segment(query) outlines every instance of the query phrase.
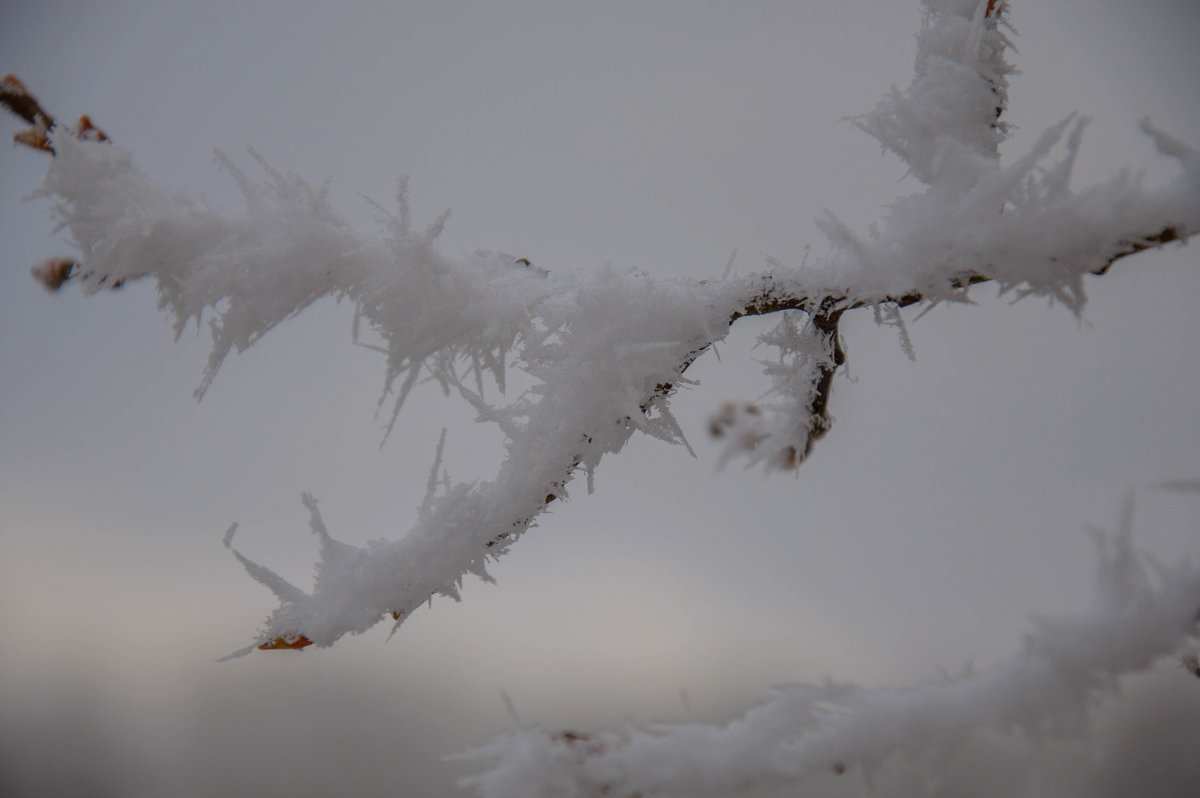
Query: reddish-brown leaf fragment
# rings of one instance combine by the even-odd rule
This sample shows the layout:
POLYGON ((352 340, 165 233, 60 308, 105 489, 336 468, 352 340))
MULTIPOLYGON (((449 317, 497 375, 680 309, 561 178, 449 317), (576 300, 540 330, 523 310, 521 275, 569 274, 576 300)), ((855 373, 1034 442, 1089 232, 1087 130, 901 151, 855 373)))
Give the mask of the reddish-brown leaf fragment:
POLYGON ((312 641, 303 635, 284 635, 257 646, 259 650, 300 650, 312 644, 312 641))
POLYGON ((54 148, 49 144, 49 140, 45 132, 37 128, 29 128, 13 133, 13 142, 21 144, 34 149, 54 154, 54 148))

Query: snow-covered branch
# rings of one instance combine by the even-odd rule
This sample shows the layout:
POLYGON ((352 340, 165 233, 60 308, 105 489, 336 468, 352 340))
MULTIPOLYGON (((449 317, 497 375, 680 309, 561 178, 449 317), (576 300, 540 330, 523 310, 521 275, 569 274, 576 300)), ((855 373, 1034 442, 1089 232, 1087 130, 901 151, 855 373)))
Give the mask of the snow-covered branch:
MULTIPOLYGON (((999 157, 1010 67, 1002 21, 1008 4, 978 0, 926 0, 914 81, 908 89, 893 91, 857 124, 904 160, 926 189, 896 201, 877 229, 863 236, 829 213, 820 222, 834 249, 816 262, 708 281, 661 280, 639 271, 541 269, 503 252, 481 251, 455 259, 437 250, 444 216, 423 227, 413 224, 402 182, 394 211, 378 210, 382 234, 357 231, 331 207, 325 190, 273 168, 254 152, 264 177, 253 179, 220 152, 216 159, 239 185, 246 207, 232 214, 204 200, 160 187, 137 170, 127 150, 32 114, 52 158, 42 191, 81 257, 56 261, 39 272, 52 288, 73 280, 92 293, 146 277, 156 284, 160 305, 174 316, 175 333, 207 321, 214 345, 196 396, 202 396, 226 359, 324 296, 348 300, 355 307, 355 337, 365 326, 387 358, 382 402, 391 397, 393 418, 423 374, 456 391, 506 436, 506 458, 492 481, 467 485, 434 478, 413 529, 397 539, 354 546, 333 540, 320 518, 314 498, 304 496, 322 545, 314 588, 308 593, 238 554, 251 576, 273 590, 281 602, 254 643, 267 647, 326 646, 390 617, 398 624, 434 594, 455 597, 466 575, 487 578, 486 561, 505 552, 552 502, 565 498, 571 477, 586 472, 589 489, 602 456, 619 451, 635 431, 688 445, 668 406, 687 369, 742 317, 785 312, 761 342, 780 351, 767 368, 773 390, 752 412, 733 416, 729 452, 774 469, 795 467, 829 428, 832 379, 843 359, 838 323, 846 311, 870 307, 880 319, 902 325, 897 308, 967 300, 970 286, 989 281, 1016 295, 1048 295, 1078 313, 1086 301, 1085 280, 1128 254, 1182 240, 1200 227, 1200 154, 1144 121, 1143 128, 1181 168, 1173 183, 1152 189, 1125 175, 1080 192, 1070 186, 1070 175, 1086 122, 1069 117, 1045 132, 1030 151, 1006 164, 999 157), (532 377, 532 387, 503 404, 485 399, 487 382, 503 392, 513 365, 532 377)), ((23 86, 3 96, 28 110, 23 86)))
POLYGON ((1139 555, 1133 546, 1131 497, 1116 535, 1096 532, 1099 565, 1091 610, 1078 616, 1038 618, 1019 653, 985 671, 908 689, 868 688, 846 683, 798 684, 778 688, 770 699, 724 725, 684 724, 597 734, 551 733, 536 727, 517 728, 460 757, 487 764, 483 773, 463 780, 484 798, 533 798, 563 795, 587 796, 726 795, 738 790, 804 785, 820 777, 856 773, 869 782, 898 753, 916 759, 928 752, 954 753, 982 730, 1022 734, 1033 740, 1053 737, 1086 738, 1090 711, 1099 699, 1118 690, 1118 678, 1145 670, 1164 657, 1178 655, 1197 640, 1200 569, 1189 563, 1170 568, 1139 555))

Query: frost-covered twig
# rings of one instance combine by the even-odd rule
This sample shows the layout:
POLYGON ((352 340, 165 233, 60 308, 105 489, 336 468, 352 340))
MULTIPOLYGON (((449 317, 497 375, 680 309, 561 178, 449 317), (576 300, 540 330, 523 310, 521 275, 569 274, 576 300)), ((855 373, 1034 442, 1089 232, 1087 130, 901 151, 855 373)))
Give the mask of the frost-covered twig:
MULTIPOLYGON (((32 126, 13 133, 14 143, 54 155, 55 151, 48 138, 57 123, 51 115, 44 110, 36 98, 17 76, 10 73, 0 77, 0 105, 32 126)), ((48 291, 56 291, 66 282, 78 273, 79 265, 73 257, 49 257, 31 267, 30 272, 48 291)), ((81 140, 106 141, 108 136, 91 122, 91 118, 83 114, 76 123, 73 134, 81 140)), ((121 287, 118 282, 110 287, 121 287)))
POLYGON ((1026 637, 1021 651, 985 672, 909 689, 872 689, 844 683, 800 684, 778 688, 770 699, 724 725, 681 724, 590 735, 548 732, 532 726, 509 731, 459 758, 481 763, 483 772, 462 780, 483 798, 534 798, 566 795, 619 797, 673 795, 727 795, 746 788, 798 786, 819 776, 857 771, 869 779, 898 754, 917 755, 933 750, 952 753, 981 729, 1032 737, 1087 737, 1090 711, 1098 700, 1116 691, 1118 678, 1143 671, 1162 659, 1179 653, 1197 641, 1200 569, 1189 563, 1169 568, 1139 556, 1132 546, 1132 501, 1116 535, 1097 534, 1099 560, 1093 606, 1083 615, 1038 619, 1026 637))
POLYGON ((486 561, 505 552, 582 470, 590 488, 601 457, 620 450, 635 431, 687 445, 668 405, 687 369, 742 317, 792 311, 762 342, 780 352, 766 367, 773 384, 751 434, 730 436, 731 451, 774 469, 798 465, 829 428, 832 379, 843 358, 838 325, 848 310, 964 301, 971 286, 991 281, 1007 292, 1051 296, 1078 313, 1086 301, 1083 281, 1125 255, 1185 238, 1200 227, 1200 158, 1193 149, 1144 123, 1162 153, 1180 162, 1179 177, 1153 191, 1124 176, 1078 193, 1068 181, 1085 122, 1068 118, 1046 132, 1026 154, 1005 165, 999 159, 1009 66, 1001 20, 1008 4, 978 0, 926 0, 914 82, 906 91, 894 91, 858 124, 905 160, 927 188, 893 203, 878 232, 863 237, 830 214, 819 223, 835 249, 819 262, 712 281, 659 280, 639 271, 534 269, 508 254, 482 251, 452 259, 435 247, 446 216, 421 229, 413 224, 402 182, 395 212, 380 211, 382 237, 357 232, 330 207, 326 191, 273 168, 252 151, 266 177, 254 180, 219 152, 216 159, 238 182, 246 207, 236 214, 149 181, 121 148, 49 126, 47 143, 54 152, 42 191, 81 255, 81 267, 51 272, 55 281, 75 280, 89 293, 143 277, 155 281, 161 306, 173 313, 176 333, 207 320, 214 346, 196 395, 203 396, 225 360, 323 297, 348 298, 355 306, 356 331, 363 322, 380 340, 387 362, 382 401, 392 396, 392 421, 423 373, 454 387, 506 436, 506 459, 491 482, 444 486, 424 503, 415 525, 403 538, 356 547, 336 542, 324 532, 314 588, 308 593, 244 558, 250 575, 273 590, 281 602, 255 642, 307 640, 324 647, 390 617, 398 623, 436 594, 454 597, 467 574, 487 579, 486 561), (503 392, 510 363, 530 374, 533 386, 504 405, 483 399, 485 377, 503 392), (1065 135, 1065 156, 1047 163, 1065 135))

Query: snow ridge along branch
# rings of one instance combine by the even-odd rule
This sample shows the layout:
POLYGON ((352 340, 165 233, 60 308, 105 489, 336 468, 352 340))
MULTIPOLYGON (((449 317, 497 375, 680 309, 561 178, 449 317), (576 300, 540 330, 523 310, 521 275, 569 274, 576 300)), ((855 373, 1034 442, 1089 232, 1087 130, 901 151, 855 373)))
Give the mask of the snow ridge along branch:
POLYGON ((772 696, 725 725, 682 723, 590 735, 520 726, 457 758, 479 763, 481 772, 461 780, 483 798, 536 798, 560 795, 600 796, 729 795, 745 790, 809 787, 816 795, 835 792, 818 780, 853 773, 869 786, 896 753, 918 763, 923 753, 953 754, 981 729, 1006 734, 1016 731, 1035 741, 1050 736, 1086 740, 1089 711, 1099 698, 1116 691, 1119 677, 1145 670, 1197 640, 1197 598, 1200 594, 1200 571, 1189 562, 1172 568, 1140 557, 1133 545, 1133 501, 1130 495, 1115 535, 1096 530, 1097 566, 1092 606, 1085 614, 1040 618, 1026 635, 1021 651, 983 672, 967 672, 916 688, 866 688, 850 683, 793 684, 777 688, 772 696))
POLYGON ((250 574, 273 591, 281 603, 249 648, 326 646, 390 617, 397 625, 434 595, 456 597, 467 574, 486 579, 488 559, 502 555, 583 470, 590 490, 596 465, 639 431, 671 443, 688 444, 668 405, 690 365, 746 315, 780 314, 780 322, 761 339, 779 355, 766 369, 773 388, 766 402, 730 420, 727 453, 771 469, 795 467, 829 428, 832 379, 843 358, 838 326, 845 311, 871 307, 880 321, 903 327, 898 308, 967 300, 970 287, 988 281, 1013 294, 1050 296, 1078 314, 1086 303, 1085 280, 1128 254, 1186 239, 1200 224, 1200 155, 1145 121, 1142 127, 1181 170, 1170 184, 1150 191, 1124 175, 1079 192, 1069 182, 1087 120, 1069 117, 1045 132, 1029 152, 1004 165, 999 156, 1010 66, 1002 2, 926 0, 914 80, 906 91, 894 90, 856 124, 905 161, 925 190, 897 200, 874 233, 862 236, 830 213, 819 221, 833 252, 817 263, 707 281, 661 280, 634 270, 546 271, 505 253, 482 251, 455 259, 436 249, 445 215, 422 229, 413 224, 403 181, 393 211, 378 209, 382 235, 366 235, 352 228, 330 205, 324 189, 272 168, 254 152, 264 177, 252 179, 220 152, 216 158, 240 186, 245 207, 233 214, 197 198, 158 186, 136 169, 128 152, 81 130, 56 125, 18 81, 0 86, 0 101, 16 113, 28 112, 53 156, 41 192, 81 256, 42 270, 49 287, 77 281, 88 294, 142 278, 152 279, 178 334, 207 320, 214 345, 196 396, 203 396, 229 353, 242 350, 322 297, 346 298, 355 305, 355 336, 365 326, 378 337, 386 362, 382 402, 391 397, 393 421, 416 382, 425 374, 458 393, 506 435, 506 458, 492 482, 457 485, 434 474, 415 526, 403 537, 354 547, 331 538, 310 495, 304 498, 322 547, 314 587, 306 592, 238 554, 250 574), (533 377, 535 386, 502 405, 485 400, 485 380, 504 392, 507 368, 514 365, 533 377))

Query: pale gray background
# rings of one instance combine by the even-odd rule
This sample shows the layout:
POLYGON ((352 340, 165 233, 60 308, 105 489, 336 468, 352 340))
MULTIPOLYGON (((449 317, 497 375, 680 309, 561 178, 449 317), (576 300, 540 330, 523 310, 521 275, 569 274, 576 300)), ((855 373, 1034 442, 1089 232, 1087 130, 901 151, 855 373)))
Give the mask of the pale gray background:
MULTIPOLYGON (((468 582, 460 606, 442 599, 415 615, 388 645, 385 627, 326 651, 257 655, 219 666, 212 660, 247 643, 273 602, 219 544, 234 519, 242 550, 306 585, 314 551, 298 492, 315 491, 334 535, 356 542, 407 530, 442 426, 449 427, 446 464, 455 479, 488 478, 499 460, 498 437, 432 388, 413 398, 391 440, 379 451, 381 358, 349 343, 350 308, 324 302, 227 365, 201 405, 191 400, 207 351, 207 332, 174 343, 148 284, 85 300, 73 286, 51 297, 26 275, 29 264, 70 249, 53 239, 45 202, 20 200, 39 185, 46 162, 28 150, 0 151, 0 788, 19 794, 215 795, 448 795, 458 767, 438 759, 509 726, 502 688, 524 721, 582 729, 664 719, 719 719, 782 682, 831 676, 883 685, 917 684, 970 661, 983 668, 1018 647, 1030 615, 1083 608, 1094 563, 1084 524, 1113 525, 1125 491, 1159 479, 1200 477, 1199 270, 1194 248, 1140 256, 1093 282, 1085 323, 1035 300, 1012 306, 979 289, 980 306, 937 310, 912 327, 916 364, 866 316, 844 322, 853 380, 836 381, 834 429, 796 479, 715 467, 703 421, 725 399, 753 399, 763 387, 750 353, 757 322, 740 323, 719 362, 709 354, 688 374, 704 382, 673 402, 700 457, 642 439, 601 465, 594 497, 581 484, 493 570, 499 586, 468 582)), ((919 187, 842 117, 867 111, 890 85, 910 83, 918 3, 863 0, 792 2, 41 2, 0 2, 0 71, 15 71, 61 119, 87 112, 156 180, 238 205, 232 182, 212 161, 215 145, 252 170, 244 145, 317 184, 331 176, 335 204, 363 228, 374 222, 362 194, 388 204, 398 175, 408 173, 418 221, 453 207, 444 250, 505 249, 556 271, 604 263, 700 277, 719 273, 735 246, 741 271, 827 249, 811 222, 827 206, 861 231, 893 197, 919 187)), ((1096 117, 1079 163, 1079 182, 1093 182, 1128 164, 1160 183, 1172 170, 1135 127, 1140 116, 1200 145, 1198 4, 1190 0, 1017 2, 1021 75, 1013 78, 1009 156, 1072 109, 1096 117)), ((1122 778, 1141 779, 1200 742, 1194 717, 1200 686, 1169 663, 1133 690, 1111 735, 1167 734, 1121 758, 1122 778)), ((1138 540, 1163 561, 1197 555, 1196 497, 1139 493, 1138 540)))

